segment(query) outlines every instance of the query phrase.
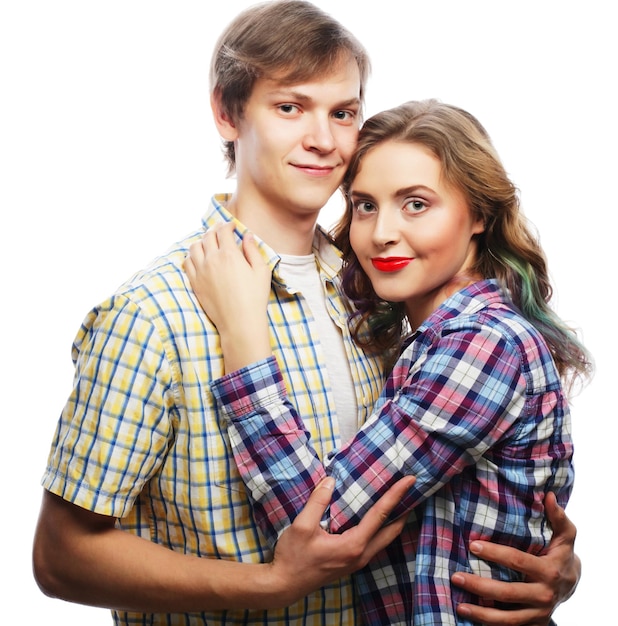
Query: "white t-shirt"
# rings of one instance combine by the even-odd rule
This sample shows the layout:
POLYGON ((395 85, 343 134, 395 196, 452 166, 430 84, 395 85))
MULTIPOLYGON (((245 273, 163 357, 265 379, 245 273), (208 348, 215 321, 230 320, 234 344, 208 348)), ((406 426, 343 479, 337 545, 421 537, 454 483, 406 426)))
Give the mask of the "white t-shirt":
POLYGON ((359 428, 357 404, 349 362, 345 349, 341 332, 328 313, 325 302, 325 295, 314 254, 299 256, 281 255, 280 272, 290 290, 300 292, 305 298, 312 313, 327 367, 328 378, 330 382, 335 403, 337 420, 342 444, 355 435, 359 428))

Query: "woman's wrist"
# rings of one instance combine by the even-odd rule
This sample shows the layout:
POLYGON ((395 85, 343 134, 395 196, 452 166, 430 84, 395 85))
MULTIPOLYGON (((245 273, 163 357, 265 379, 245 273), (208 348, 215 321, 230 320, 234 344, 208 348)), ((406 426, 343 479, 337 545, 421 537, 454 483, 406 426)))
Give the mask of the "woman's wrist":
POLYGON ((266 320, 257 320, 253 319, 251 324, 239 324, 220 333, 221 348, 224 356, 225 370, 228 373, 242 368, 253 363, 269 357, 272 353, 267 329, 266 320), (264 327, 264 332, 256 332, 256 328, 264 327))

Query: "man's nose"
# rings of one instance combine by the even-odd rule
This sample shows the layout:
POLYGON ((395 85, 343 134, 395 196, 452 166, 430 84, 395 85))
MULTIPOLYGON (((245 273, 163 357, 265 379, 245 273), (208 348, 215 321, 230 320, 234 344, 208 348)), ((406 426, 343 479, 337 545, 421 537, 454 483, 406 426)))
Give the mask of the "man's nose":
POLYGON ((335 138, 333 134, 330 119, 326 119, 320 116, 315 116, 311 121, 304 138, 304 147, 308 150, 316 151, 322 153, 330 153, 336 148, 335 138))

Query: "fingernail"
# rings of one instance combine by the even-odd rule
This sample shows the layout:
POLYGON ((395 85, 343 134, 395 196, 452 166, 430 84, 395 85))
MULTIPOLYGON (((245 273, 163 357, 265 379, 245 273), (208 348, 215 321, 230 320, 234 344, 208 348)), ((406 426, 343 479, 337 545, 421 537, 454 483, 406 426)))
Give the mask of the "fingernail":
POLYGON ((470 549, 472 553, 479 555, 482 551, 483 547, 481 543, 476 541, 474 541, 469 545, 470 549))
POLYGON ((461 574, 455 573, 452 577, 451 579, 454 584, 459 585, 463 585, 465 581, 464 577, 461 574))
POLYGON ((335 483, 335 479, 331 477, 327 477, 322 481, 321 486, 322 487, 330 490, 334 489, 335 483))

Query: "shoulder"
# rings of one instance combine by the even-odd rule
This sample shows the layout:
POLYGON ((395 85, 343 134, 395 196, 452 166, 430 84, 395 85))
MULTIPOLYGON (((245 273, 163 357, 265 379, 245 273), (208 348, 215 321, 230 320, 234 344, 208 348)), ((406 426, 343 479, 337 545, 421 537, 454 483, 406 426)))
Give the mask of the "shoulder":
POLYGON ((458 314, 446 319, 441 327, 435 329, 441 340, 456 337, 465 345, 468 354, 475 354, 489 363, 494 363, 498 370, 506 367, 507 361, 517 365, 526 382, 529 392, 533 393, 559 384, 559 378, 548 346, 540 331, 514 306, 509 297, 494 281, 482 281, 470 294, 465 306, 460 309, 458 314))
POLYGON ((208 321, 194 296, 184 271, 183 266, 189 246, 200 237, 203 231, 199 230, 180 240, 125 282, 109 297, 95 306, 84 319, 74 344, 74 349, 80 352, 96 340, 100 343, 132 342, 142 345, 158 345, 160 350, 176 337, 185 337, 189 334, 205 333, 208 321))

